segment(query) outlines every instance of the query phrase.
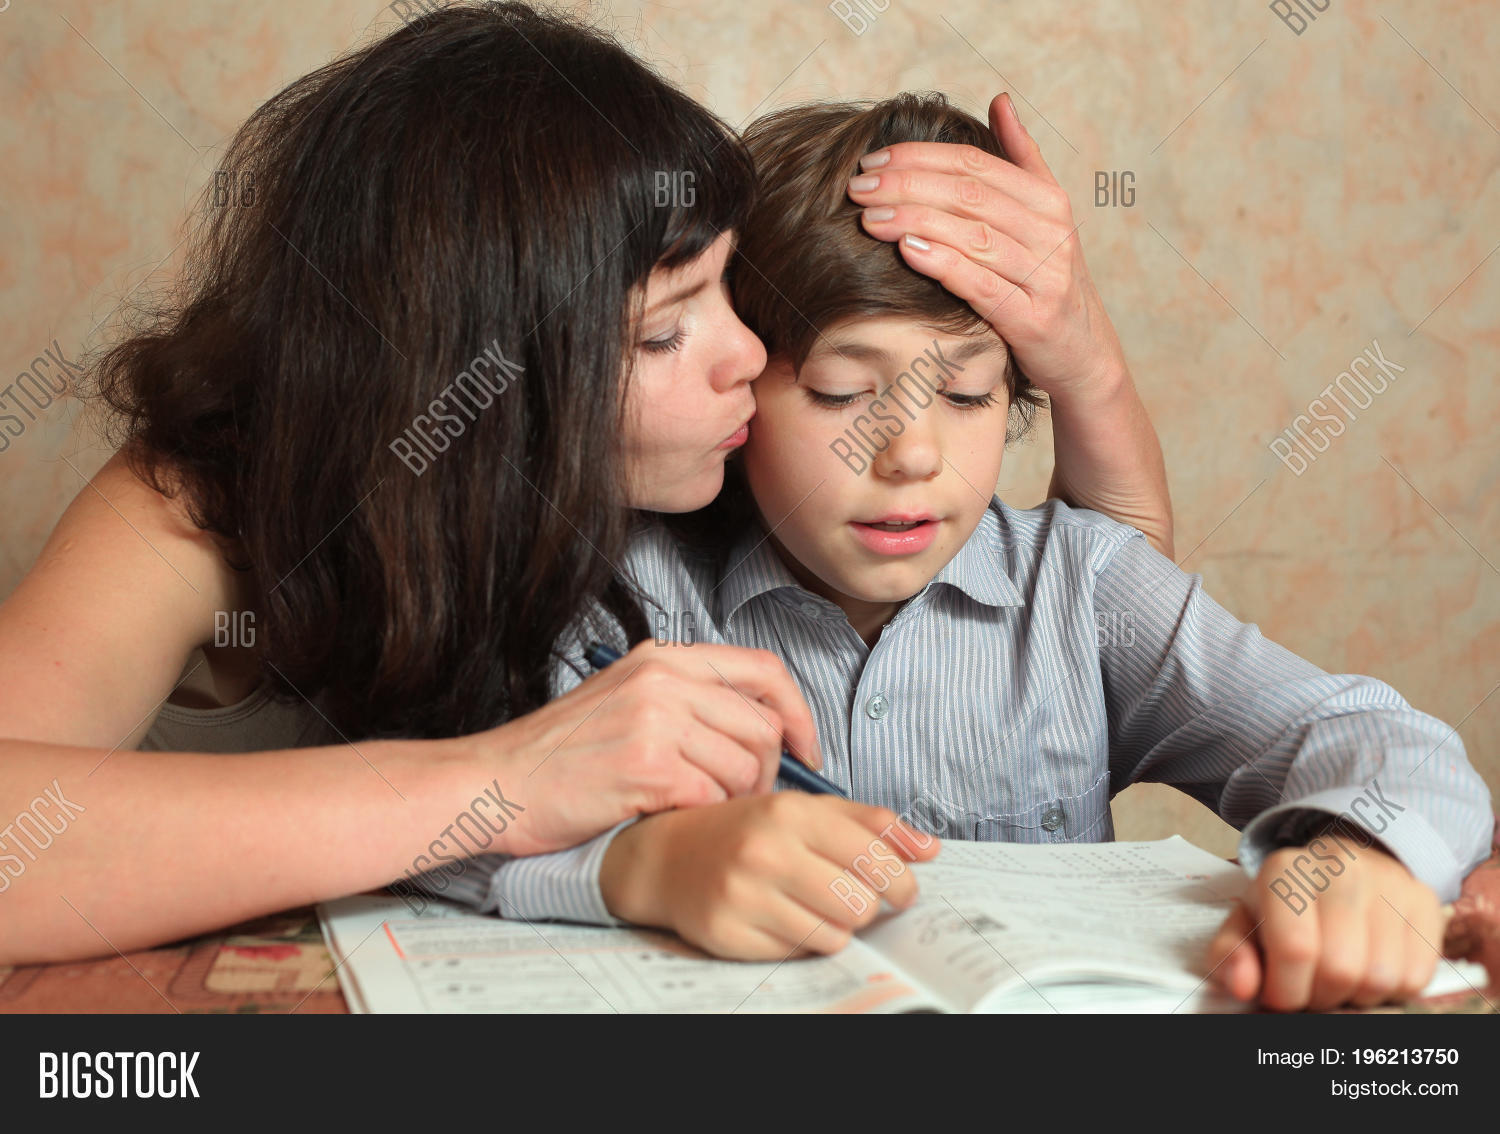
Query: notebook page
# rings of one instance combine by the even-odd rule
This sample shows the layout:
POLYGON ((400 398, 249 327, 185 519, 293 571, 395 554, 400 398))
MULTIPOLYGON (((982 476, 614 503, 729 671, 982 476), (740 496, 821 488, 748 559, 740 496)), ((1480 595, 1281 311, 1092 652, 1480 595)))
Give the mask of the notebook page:
POLYGON ((888 960, 856 941, 836 955, 776 963, 716 961, 669 934, 650 931, 503 920, 444 902, 432 902, 420 917, 412 915, 398 898, 361 896, 325 903, 318 908, 351 1009, 373 1012, 745 1012, 894 1012, 938 1009, 931 998, 895 971, 888 960))
MULTIPOLYGON (((1022 1010, 1050 1011, 1045 984, 1062 976, 1133 978, 1180 990, 1179 1001, 1195 988, 1208 971, 1203 959, 1207 944, 1249 882, 1241 869, 1174 836, 1158 842, 1042 845, 945 841, 937 860, 915 866, 921 893, 918 903, 898 916, 886 918, 862 934, 862 938, 953 1005, 970 1012, 994 989, 1011 986, 1024 994, 1014 1004, 1022 1010)), ((1093 983, 1089 1010, 1107 1010, 1108 984, 1093 983)))
MULTIPOLYGON (((1099 940, 1071 941, 1080 926, 1088 939, 1091 927, 1076 916, 1053 916, 1047 926, 1064 949, 1077 948, 1077 960, 1070 963, 1068 953, 1037 957, 1035 948, 1016 953, 1007 950, 997 979, 1004 983, 1008 975, 1016 995, 1000 1000, 1004 1011, 1152 1012, 1241 1011, 1252 1007, 1216 991, 1204 977, 1203 952, 1237 896, 1250 885, 1242 870, 1175 836, 1152 843, 1069 844, 1048 846, 947 841, 937 861, 917 868, 926 898, 971 894, 984 904, 987 885, 970 877, 975 872, 1027 870, 1027 878, 1066 885, 1069 893, 1085 894, 1090 879, 1070 877, 1070 872, 1084 866, 1111 880, 1103 897, 1095 899, 1100 922, 1109 921, 1108 958, 1104 964, 1089 964, 1099 940), (1081 980, 1066 986, 1049 982, 1052 973, 1114 973, 1115 981, 1081 980), (1034 989, 1006 964, 1024 954, 1034 966, 1024 968, 1025 977, 1038 983, 1034 989), (1130 986, 1117 983, 1128 971, 1149 978, 1149 983, 1130 986), (1151 957, 1158 949, 1162 967, 1151 957)), ((1489 976, 1481 963, 1443 958, 1419 998, 1485 991, 1489 976)), ((947 999, 956 991, 975 997, 975 981, 965 979, 956 990, 927 984, 947 999)), ((997 939, 985 923, 970 919, 991 943, 997 939)), ((914 979, 925 980, 923 970, 909 968, 914 979)), ((980 1010, 997 1010, 996 1004, 983 1004, 980 1010)), ((992 910, 980 915, 996 921, 992 910)), ((996 952, 984 945, 992 961, 996 952)))

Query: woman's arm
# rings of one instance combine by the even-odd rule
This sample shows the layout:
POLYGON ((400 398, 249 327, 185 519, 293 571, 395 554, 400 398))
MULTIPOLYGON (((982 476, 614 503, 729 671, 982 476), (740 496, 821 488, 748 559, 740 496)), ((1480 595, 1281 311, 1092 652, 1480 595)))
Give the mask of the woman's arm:
POLYGON ((1076 507, 1088 508, 1140 529, 1159 552, 1174 559, 1174 527, 1163 456, 1153 426, 1122 357, 1112 372, 1102 377, 1096 389, 1074 393, 1060 392, 1050 398, 1055 464, 1048 493, 1076 507))
POLYGON ((480 763, 462 745, 404 742, 231 756, 133 751, 176 683, 190 651, 211 639, 215 611, 241 608, 235 580, 210 540, 162 497, 137 480, 117 457, 70 506, 31 572, 0 611, 0 964, 63 960, 139 948, 312 900, 374 887, 398 876, 484 785, 480 763), (27 836, 34 824, 13 822, 50 791, 65 804, 48 811, 50 846, 27 836))
POLYGON ((1007 94, 990 103, 990 127, 1010 161, 975 147, 940 143, 900 143, 862 158, 863 170, 878 181, 850 184, 850 197, 867 209, 862 222, 871 236, 897 242, 904 261, 966 301, 1006 341, 1029 380, 1048 395, 1052 408, 1056 465, 1050 491, 1071 504, 1095 509, 1141 529, 1161 553, 1172 556, 1171 510, 1160 446, 1129 374, 1118 338, 1090 277, 1067 196, 1016 115, 1007 94), (870 210, 884 207, 892 215, 873 219, 870 210))
POLYGON ((231 755, 150 753, 0 739, 0 800, 8 821, 51 787, 73 815, 48 848, 37 850, 18 833, 7 840, 0 863, 9 883, 0 892, 0 964, 55 962, 148 947, 274 911, 384 885, 402 874, 487 784, 480 770, 443 742, 391 741, 340 747, 231 755))
MULTIPOLYGON (((550 704, 487 732, 441 741, 384 741, 234 755, 134 751, 195 648, 212 641, 215 612, 245 609, 236 574, 178 506, 136 479, 116 457, 70 505, 34 568, 0 608, 0 964, 51 962, 146 947, 276 910, 384 885, 413 867, 487 788, 497 786, 519 814, 485 851, 530 855, 569 847, 636 815, 770 790, 783 737, 820 764, 812 716, 785 670, 769 653, 718 646, 664 652, 647 643, 550 704), (68 815, 40 806, 53 828, 48 846, 35 845, 13 821, 51 791, 68 815)), ((450 838, 448 853, 474 853, 450 838)))

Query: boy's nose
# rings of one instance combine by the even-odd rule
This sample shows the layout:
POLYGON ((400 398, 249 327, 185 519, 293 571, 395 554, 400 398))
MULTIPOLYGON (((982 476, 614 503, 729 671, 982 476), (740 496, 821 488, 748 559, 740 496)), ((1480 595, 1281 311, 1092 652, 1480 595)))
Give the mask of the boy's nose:
POLYGON ((925 419, 926 415, 918 414, 916 422, 908 422, 899 436, 891 438, 888 446, 874 457, 871 468, 881 478, 918 480, 929 479, 940 472, 943 464, 942 447, 934 429, 925 419))

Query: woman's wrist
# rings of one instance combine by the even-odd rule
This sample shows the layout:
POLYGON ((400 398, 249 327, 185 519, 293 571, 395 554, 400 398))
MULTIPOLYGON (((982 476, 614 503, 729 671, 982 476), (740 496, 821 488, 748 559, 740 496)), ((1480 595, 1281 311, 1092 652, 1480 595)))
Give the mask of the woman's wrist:
MULTIPOLYGON (((525 778, 522 754, 505 746, 500 728, 482 734, 432 740, 384 741, 395 748, 393 762, 402 775, 392 776, 393 786, 409 794, 402 780, 410 783, 427 817, 422 853, 428 853, 428 843, 441 842, 446 853, 463 859, 479 854, 526 854, 524 833, 517 829, 525 820, 525 801, 518 797, 517 784, 525 778)), ((371 763, 379 767, 382 761, 372 756, 371 763)))
POLYGON ((1129 368, 1122 356, 1115 356, 1105 360, 1090 377, 1055 391, 1046 390, 1050 411, 1054 420, 1061 414, 1067 416, 1107 413, 1113 407, 1124 405, 1137 397, 1129 368))
POLYGON ((1154 546, 1170 558, 1173 554, 1173 528, 1171 506, 1161 448, 1147 412, 1122 356, 1064 395, 1050 397, 1055 465, 1049 492, 1074 506, 1094 510, 1143 530, 1154 546))

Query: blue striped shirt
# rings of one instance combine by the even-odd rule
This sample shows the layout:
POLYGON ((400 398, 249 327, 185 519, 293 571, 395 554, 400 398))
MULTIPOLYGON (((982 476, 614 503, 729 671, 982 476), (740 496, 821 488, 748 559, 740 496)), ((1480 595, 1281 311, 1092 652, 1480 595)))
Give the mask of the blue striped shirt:
MULTIPOLYGON (((1316 825, 1341 814, 1396 856, 1444 902, 1456 898, 1463 876, 1487 856, 1493 819, 1488 787, 1470 765, 1455 729, 1412 708, 1393 688, 1370 677, 1328 674, 1242 624, 1202 590, 1201 581, 1155 551, 1138 530, 1054 500, 1028 511, 994 501, 971 538, 935 578, 900 608, 868 648, 838 606, 798 585, 759 528, 738 541, 720 578, 658 526, 635 540, 624 568, 648 597, 648 618, 668 636, 770 649, 782 658, 812 709, 825 759, 823 773, 857 800, 889 807, 923 830, 948 838, 1026 842, 1094 842, 1114 839, 1109 800, 1131 783, 1172 783, 1242 831, 1238 858, 1252 877, 1270 849, 1305 842, 1316 825)), ((459 879, 431 875, 433 892, 511 917, 623 925, 606 910, 597 881, 603 854, 622 824, 575 849, 532 857, 478 856, 459 879)), ((587 672, 577 647, 553 684, 562 693, 587 672)), ((579 634, 626 645, 618 628, 594 625, 579 634)))

